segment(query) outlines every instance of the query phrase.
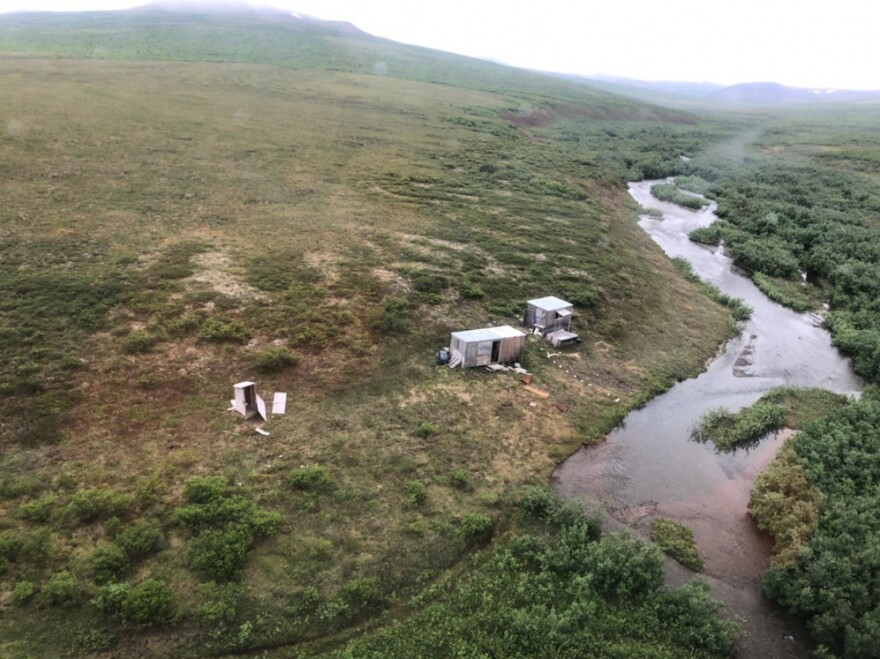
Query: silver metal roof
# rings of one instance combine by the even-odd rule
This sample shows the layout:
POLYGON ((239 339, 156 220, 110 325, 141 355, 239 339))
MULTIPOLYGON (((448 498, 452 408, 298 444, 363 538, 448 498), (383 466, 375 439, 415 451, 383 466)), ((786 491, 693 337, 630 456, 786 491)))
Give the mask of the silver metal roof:
POLYGON ((508 338, 525 336, 525 333, 508 325, 494 327, 489 329, 497 334, 502 338, 508 338))
POLYGON ((508 325, 494 327, 454 332, 450 335, 466 343, 486 341, 493 341, 506 338, 525 336, 524 333, 508 325))
POLYGON ((530 300, 526 303, 546 311, 554 311, 574 306, 570 303, 554 296, 548 296, 546 297, 530 300))

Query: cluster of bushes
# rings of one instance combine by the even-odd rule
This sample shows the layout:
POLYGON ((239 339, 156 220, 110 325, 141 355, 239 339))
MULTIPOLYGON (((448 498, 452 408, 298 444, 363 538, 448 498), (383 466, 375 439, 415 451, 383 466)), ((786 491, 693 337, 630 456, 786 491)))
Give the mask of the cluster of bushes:
POLYGON ((699 210, 708 205, 710 203, 705 199, 684 193, 675 184, 662 183, 651 186, 651 194, 656 198, 662 201, 670 202, 694 210, 699 210))
POLYGON ((523 517, 517 535, 483 559, 478 568, 467 572, 447 591, 435 586, 418 598, 421 609, 410 618, 389 627, 372 636, 355 641, 339 654, 343 657, 545 656, 564 657, 603 656, 725 656, 732 652, 737 631, 719 615, 720 605, 709 598, 707 585, 697 580, 679 589, 662 590, 663 572, 662 553, 655 547, 624 533, 601 536, 598 521, 586 516, 581 508, 558 502, 551 491, 535 487, 527 492, 522 502, 523 517))
POLYGON ((255 365, 258 370, 264 373, 273 373, 278 372, 295 365, 299 362, 300 357, 288 348, 284 347, 275 347, 273 348, 267 348, 258 354, 255 365))
POLYGON ((778 301, 802 309, 815 305, 815 300, 826 292, 822 287, 817 294, 802 295, 783 282, 801 283, 800 273, 805 271, 809 282, 818 282, 830 292, 831 312, 826 320, 837 345, 852 356, 856 372, 872 380, 880 379, 880 279, 877 272, 880 261, 880 236, 875 227, 877 213, 880 208, 880 188, 871 180, 819 162, 786 163, 777 159, 759 159, 734 167, 723 167, 714 177, 711 193, 718 201, 717 214, 721 219, 708 229, 701 229, 690 234, 693 240, 714 244, 723 239, 737 263, 765 276, 763 288, 778 301))
POLYGON ((227 582, 238 578, 245 564, 249 552, 259 539, 274 534, 281 520, 280 514, 259 509, 252 501, 244 496, 233 492, 220 477, 195 477, 186 482, 184 493, 185 505, 176 509, 175 516, 177 520, 193 531, 193 536, 187 544, 186 555, 190 567, 208 580, 227 582))
POLYGON ((757 444, 763 437, 784 427, 786 418, 785 409, 777 403, 763 399, 753 405, 734 414, 723 408, 710 409, 701 419, 691 433, 693 439, 703 442, 710 441, 714 443, 717 451, 730 451, 742 448, 748 448, 757 444))
POLYGON ((795 562, 780 561, 765 574, 765 589, 769 595, 806 620, 816 641, 834 652, 855 658, 876 657, 880 603, 880 486, 880 392, 870 387, 862 398, 809 425, 795 437, 794 454, 803 474, 788 459, 756 489, 753 506, 760 520, 778 527, 784 541, 788 532, 796 536, 795 548, 804 536, 810 536, 797 553, 795 562), (811 535, 809 531, 820 498, 821 511, 811 535), (773 501, 780 498, 790 499, 784 505, 773 501), (817 496, 808 482, 818 490, 817 496))
POLYGON ((771 565, 775 567, 790 566, 795 562, 818 522, 821 506, 819 492, 808 478, 796 455, 794 438, 788 438, 767 469, 757 476, 750 494, 749 510, 759 528, 771 534, 775 540, 771 565))
POLYGON ((692 531, 672 520, 658 518, 652 521, 651 530, 651 539, 667 554, 683 565, 695 571, 702 570, 703 562, 696 550, 692 531))

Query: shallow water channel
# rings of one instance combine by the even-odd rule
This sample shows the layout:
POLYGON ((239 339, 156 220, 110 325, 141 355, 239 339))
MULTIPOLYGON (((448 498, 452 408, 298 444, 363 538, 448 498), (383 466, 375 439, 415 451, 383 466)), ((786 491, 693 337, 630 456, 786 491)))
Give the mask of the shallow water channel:
MULTIPOLYGON (((738 271, 720 249, 698 245, 687 238, 688 231, 713 223, 715 204, 696 212, 652 198, 650 188, 657 180, 629 184, 629 192, 641 206, 663 210, 663 218, 641 217, 639 224, 670 257, 686 257, 700 277, 728 294, 744 299, 755 311, 740 333, 700 376, 680 383, 631 414, 599 445, 582 449, 559 466, 552 477, 557 494, 601 504, 614 526, 625 525, 646 536, 653 518, 659 516, 675 519, 692 529, 714 595, 723 601, 728 613, 741 619, 745 633, 741 643, 741 657, 808 657, 810 643, 802 627, 762 595, 761 576, 769 563, 770 539, 756 528, 747 511, 748 496, 754 477, 769 463, 783 441, 782 434, 766 440, 753 450, 717 455, 712 446, 691 441, 690 430, 708 409, 724 406, 733 412, 754 402, 770 389, 783 384, 805 387, 819 387, 842 393, 858 393, 863 383, 852 371, 848 360, 831 345, 830 336, 816 315, 797 313, 767 299, 748 278, 738 271)), ((692 573, 668 559, 668 578, 673 584, 685 581, 692 573)))

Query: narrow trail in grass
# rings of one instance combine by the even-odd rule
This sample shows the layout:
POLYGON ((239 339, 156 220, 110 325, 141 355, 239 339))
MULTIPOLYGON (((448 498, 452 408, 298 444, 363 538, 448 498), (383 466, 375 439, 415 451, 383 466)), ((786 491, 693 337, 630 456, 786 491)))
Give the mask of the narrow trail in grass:
MULTIPOLYGON (((689 431, 707 410, 723 406, 732 412, 752 404, 771 388, 783 385, 818 387, 841 393, 860 392, 863 382, 852 371, 849 361, 832 344, 817 315, 796 313, 769 300, 720 250, 692 243, 686 235, 692 230, 713 223, 715 204, 695 212, 651 197, 650 188, 658 181, 645 181, 629 184, 630 195, 644 207, 662 210, 662 218, 643 216, 639 223, 670 257, 682 257, 690 261, 696 274, 729 295, 741 298, 755 311, 740 333, 699 377, 682 382, 630 415, 601 445, 583 449, 559 466, 554 475, 554 486, 561 497, 584 498, 600 503, 617 523, 622 523, 647 537, 653 518, 669 517, 691 528, 715 596, 724 602, 729 613, 742 619, 744 631, 741 657, 808 657, 810 644, 803 628, 766 599, 761 590, 761 577, 769 562, 771 539, 757 530, 747 512, 748 496, 755 476, 769 463, 783 442, 781 435, 748 452, 716 454, 712 446, 691 441, 689 431)), ((673 581, 686 579, 692 573, 681 567, 670 576, 673 581)))

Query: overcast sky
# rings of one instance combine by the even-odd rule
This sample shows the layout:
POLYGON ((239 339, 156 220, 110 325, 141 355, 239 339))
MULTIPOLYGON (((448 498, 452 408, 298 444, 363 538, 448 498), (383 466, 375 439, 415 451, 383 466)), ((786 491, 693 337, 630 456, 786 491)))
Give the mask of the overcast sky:
MULTIPOLYGON (((434 2, 411 0, 267 0, 258 4, 277 6, 322 18, 350 21, 367 32, 395 40, 503 62, 524 67, 589 75, 603 73, 649 80, 709 81, 724 84, 755 81, 773 81, 796 86, 880 89, 880 40, 876 34, 880 23, 880 3, 870 0, 739 0, 735 2, 712 0, 630 0, 626 2, 578 0, 541 0, 533 3, 510 0, 445 0, 434 2)), ((0 11, 105 9, 137 6, 146 2, 119 0, 0 0, 0 11)))

